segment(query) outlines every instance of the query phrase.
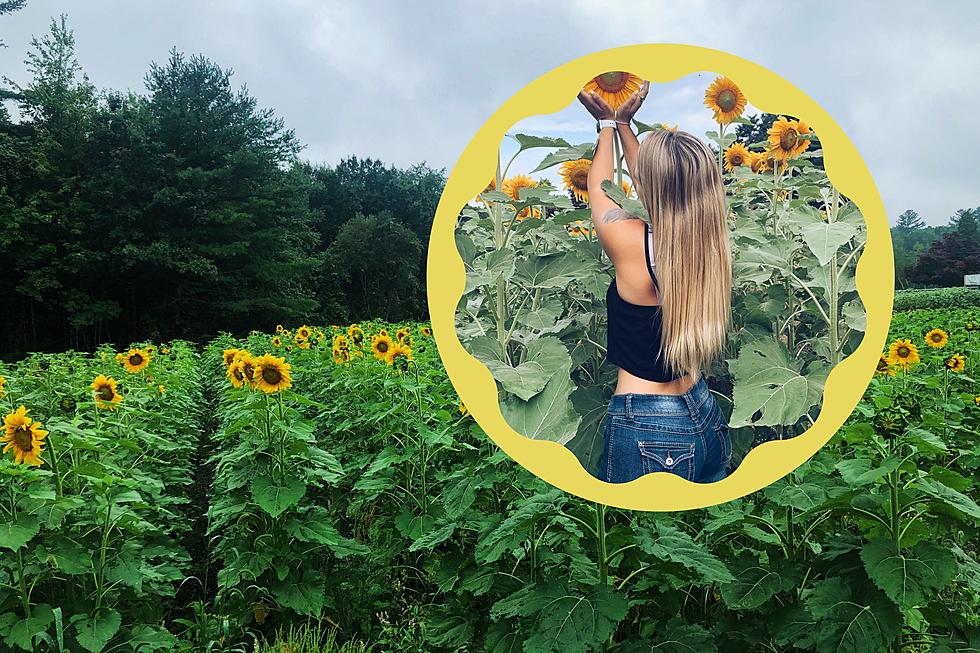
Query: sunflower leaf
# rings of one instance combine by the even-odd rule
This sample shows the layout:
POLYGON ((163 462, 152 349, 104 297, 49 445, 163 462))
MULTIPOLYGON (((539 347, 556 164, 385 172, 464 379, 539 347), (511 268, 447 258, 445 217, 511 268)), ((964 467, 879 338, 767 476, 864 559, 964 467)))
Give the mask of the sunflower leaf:
POLYGON ((761 338, 742 345, 733 368, 735 383, 733 396, 734 408, 729 424, 732 428, 751 425, 763 426, 795 425, 820 396, 812 390, 818 385, 822 385, 822 381, 813 375, 805 375, 800 372, 800 362, 793 358, 781 342, 761 338), (752 418, 759 412, 757 419, 752 418))
POLYGON ((277 483, 271 476, 259 476, 252 481, 251 486, 253 500, 266 512, 272 517, 276 517, 295 504, 305 495, 307 487, 305 482, 298 478, 288 477, 277 483))
POLYGON ((870 579, 902 608, 909 608, 924 605, 939 593, 956 575, 956 559, 948 550, 930 542, 920 542, 909 552, 903 554, 890 539, 878 538, 864 545, 860 555, 870 579))
POLYGON ((544 147, 553 148, 561 147, 565 148, 570 147, 569 143, 561 138, 547 137, 523 134, 515 134, 511 136, 520 143, 518 152, 522 152, 528 149, 544 147))
POLYGON ((535 169, 530 172, 534 173, 547 169, 561 163, 583 159, 591 160, 595 146, 595 144, 590 142, 571 146, 548 154, 535 169))
POLYGON ((36 517, 28 515, 18 515, 13 522, 8 522, 0 523, 0 546, 7 548, 13 551, 18 550, 34 537, 39 532, 40 526, 36 517))

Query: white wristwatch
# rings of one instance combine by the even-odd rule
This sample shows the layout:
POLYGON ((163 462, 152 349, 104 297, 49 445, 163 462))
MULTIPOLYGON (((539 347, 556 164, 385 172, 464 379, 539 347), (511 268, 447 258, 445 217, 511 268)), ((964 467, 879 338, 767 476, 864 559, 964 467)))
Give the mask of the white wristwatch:
POLYGON ((601 131, 601 129, 608 127, 615 129, 617 128, 617 121, 613 119, 599 119, 596 126, 597 133, 601 131))

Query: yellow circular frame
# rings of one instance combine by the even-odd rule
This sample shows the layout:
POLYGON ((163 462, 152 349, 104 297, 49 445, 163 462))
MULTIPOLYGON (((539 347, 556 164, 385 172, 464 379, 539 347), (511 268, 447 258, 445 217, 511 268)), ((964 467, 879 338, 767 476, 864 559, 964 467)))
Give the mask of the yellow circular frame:
POLYGON ((816 102, 786 80, 759 65, 722 51, 682 44, 642 44, 604 50, 571 61, 537 78, 504 103, 471 139, 448 179, 433 222, 427 265, 427 290, 431 320, 438 349, 455 389, 478 424, 514 460, 550 484, 585 499, 625 509, 664 511, 696 509, 733 500, 765 487, 803 464, 830 439, 858 403, 876 368, 877 361, 885 343, 893 306, 894 264, 890 234, 884 207, 867 166, 846 134, 816 102), (867 242, 856 268, 856 285, 867 314, 867 328, 859 348, 832 370, 825 385, 823 405, 817 420, 806 432, 792 439, 764 443, 751 450, 730 477, 712 484, 692 483, 670 473, 649 474, 627 483, 609 484, 590 475, 567 446, 551 441, 530 439, 510 428, 500 412, 495 381, 486 367, 462 347, 454 328, 455 311, 465 285, 465 270, 455 245, 454 232, 459 209, 486 187, 486 180, 494 175, 499 146, 507 130, 526 117, 557 112, 572 103, 587 80, 609 70, 627 70, 654 83, 669 82, 694 72, 711 72, 730 77, 761 112, 793 114, 806 122, 820 136, 826 172, 831 183, 858 206, 867 224, 867 242))

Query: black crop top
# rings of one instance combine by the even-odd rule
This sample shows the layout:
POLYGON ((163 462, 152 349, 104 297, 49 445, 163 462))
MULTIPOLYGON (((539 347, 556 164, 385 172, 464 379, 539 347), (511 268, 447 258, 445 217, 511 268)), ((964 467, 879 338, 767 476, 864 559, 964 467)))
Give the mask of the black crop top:
MULTIPOLYGON (((614 278, 607 292, 606 301, 608 317, 607 350, 606 357, 607 361, 640 378, 656 382, 666 382, 680 378, 684 374, 674 374, 659 351, 662 323, 662 307, 637 305, 623 300, 618 292, 614 278)), ((652 259, 652 234, 649 224, 645 224, 645 253, 648 269, 655 285, 659 288, 656 276, 656 267, 652 259)))

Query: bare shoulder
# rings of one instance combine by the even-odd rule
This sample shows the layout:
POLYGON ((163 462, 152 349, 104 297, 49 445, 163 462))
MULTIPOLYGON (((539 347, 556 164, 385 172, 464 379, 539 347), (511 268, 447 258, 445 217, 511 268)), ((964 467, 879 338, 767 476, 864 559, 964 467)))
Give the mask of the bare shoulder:
POLYGON ((629 263, 636 258, 641 264, 644 260, 644 246, 645 222, 621 208, 617 207, 606 212, 602 217, 602 225, 597 227, 602 247, 617 268, 624 263, 629 263))

